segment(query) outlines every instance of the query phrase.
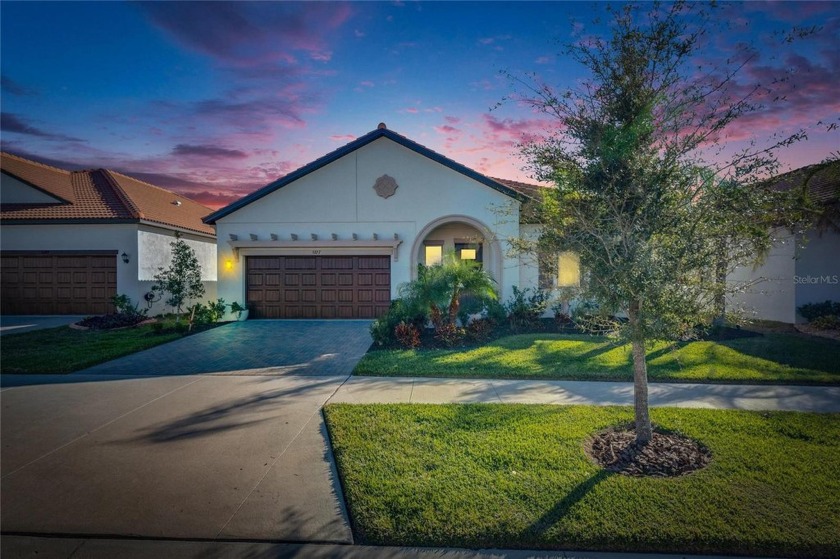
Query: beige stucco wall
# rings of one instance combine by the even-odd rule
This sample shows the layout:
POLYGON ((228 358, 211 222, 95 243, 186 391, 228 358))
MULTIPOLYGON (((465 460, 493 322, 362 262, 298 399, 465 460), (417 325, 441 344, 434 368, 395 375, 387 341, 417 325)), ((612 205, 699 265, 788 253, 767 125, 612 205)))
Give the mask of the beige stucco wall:
POLYGON ((27 203, 55 203, 61 201, 39 190, 35 189, 19 180, 3 173, 0 173, 0 204, 27 203))
MULTIPOLYGON (((126 294, 135 302, 143 302, 143 295, 150 290, 153 281, 142 281, 153 278, 141 274, 141 262, 157 261, 169 249, 168 242, 175 238, 173 232, 153 227, 134 224, 58 224, 16 225, 4 224, 0 233, 0 249, 20 251, 88 251, 95 250, 116 251, 117 294, 126 294), (124 263, 120 256, 124 251, 129 257, 129 263, 124 263)), ((201 250, 200 263, 208 265, 208 269, 215 273, 215 240, 184 234, 185 240, 192 245, 197 244, 201 250)), ((208 273, 204 282, 207 300, 216 300, 216 280, 208 273)), ((151 315, 165 310, 161 302, 151 309, 151 315)))
POLYGON ((774 233, 777 239, 763 263, 756 267, 748 266, 738 267, 726 277, 730 288, 744 290, 728 297, 726 309, 742 313, 748 318, 777 321, 788 323, 794 323, 796 308, 794 277, 796 270, 796 242, 791 234, 781 230, 774 233))
MULTIPOLYGON (((495 232, 498 244, 497 279, 504 298, 519 281, 519 260, 508 254, 507 239, 518 235, 518 203, 509 197, 385 138, 381 138, 332 163, 224 217, 217 222, 219 295, 227 300, 245 301, 244 257, 237 262, 228 241, 230 233, 247 240, 252 233, 264 241, 273 233, 286 242, 294 232, 302 240, 310 241, 313 233, 323 240, 335 233, 341 239, 350 239, 355 232, 360 240, 371 240, 375 232, 382 239, 393 239, 395 233, 403 241, 391 263, 392 297, 396 296, 398 286, 411 279, 414 260, 411 249, 420 250, 421 243, 416 243, 422 230, 443 216, 463 215, 495 232), (385 174, 394 178, 399 186, 395 194, 387 199, 378 196, 373 189, 375 180, 385 174), (498 210, 509 207, 507 214, 501 219, 498 210), (232 270, 224 265, 231 260, 232 270)), ((282 253, 266 249, 259 254, 282 253)), ((257 251, 242 250, 242 256, 257 251)))
MULTIPOLYGON (((794 277, 795 299, 795 306, 798 307, 808 303, 816 303, 828 300, 840 301, 840 233, 829 231, 822 232, 810 231, 807 235, 807 240, 797 248, 796 273, 794 277)), ((796 318, 799 323, 805 320, 797 314, 796 318)))

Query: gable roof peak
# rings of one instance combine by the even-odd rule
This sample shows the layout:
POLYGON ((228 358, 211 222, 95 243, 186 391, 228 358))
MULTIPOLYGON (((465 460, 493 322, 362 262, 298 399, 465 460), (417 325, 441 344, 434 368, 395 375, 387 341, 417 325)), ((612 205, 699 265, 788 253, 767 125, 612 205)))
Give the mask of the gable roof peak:
POLYGON ((410 139, 387 128, 383 122, 377 128, 337 149, 251 193, 205 217, 204 222, 208 224, 214 224, 218 220, 295 181, 383 137, 388 139, 414 152, 451 169, 497 191, 521 202, 526 200, 527 196, 516 190, 502 183, 465 166, 410 139))

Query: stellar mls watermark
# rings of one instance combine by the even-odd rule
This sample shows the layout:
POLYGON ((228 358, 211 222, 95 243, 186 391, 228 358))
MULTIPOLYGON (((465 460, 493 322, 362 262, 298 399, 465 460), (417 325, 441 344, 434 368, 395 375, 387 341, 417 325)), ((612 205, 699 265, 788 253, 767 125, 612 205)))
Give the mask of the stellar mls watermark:
POLYGON ((835 275, 813 276, 812 275, 800 276, 793 276, 794 284, 807 284, 811 285, 818 284, 822 284, 835 285, 840 284, 840 275, 835 275))

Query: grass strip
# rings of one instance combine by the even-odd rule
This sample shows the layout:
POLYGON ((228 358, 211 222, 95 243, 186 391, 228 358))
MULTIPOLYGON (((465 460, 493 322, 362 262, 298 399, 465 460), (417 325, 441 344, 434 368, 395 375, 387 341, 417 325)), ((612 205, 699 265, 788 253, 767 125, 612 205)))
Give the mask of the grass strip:
POLYGON ((175 332, 154 333, 150 325, 144 325, 139 327, 114 330, 90 330, 84 331, 72 329, 66 326, 23 333, 4 335, 0 341, 0 373, 39 374, 69 373, 181 338, 183 334, 175 332))
POLYGON ((556 549, 814 557, 840 557, 840 423, 840 414, 656 408, 650 411, 655 424, 699 440, 712 450, 712 462, 706 469, 678 478, 633 478, 605 472, 589 460, 582 449, 587 437, 600 429, 632 419, 632 409, 616 407, 482 404, 454 405, 365 405, 333 404, 324 410, 357 542, 376 545, 556 549))

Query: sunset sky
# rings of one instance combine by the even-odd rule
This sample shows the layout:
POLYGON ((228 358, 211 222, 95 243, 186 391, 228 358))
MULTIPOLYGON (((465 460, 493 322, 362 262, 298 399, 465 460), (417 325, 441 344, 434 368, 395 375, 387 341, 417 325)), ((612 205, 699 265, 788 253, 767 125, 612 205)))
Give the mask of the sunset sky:
MULTIPOLYGON (((376 128, 378 123, 490 176, 528 181, 515 145, 527 134, 539 134, 556 124, 515 101, 499 104, 514 87, 502 71, 521 77, 530 72, 558 87, 575 86, 584 76, 580 67, 559 53, 563 44, 606 30, 590 20, 603 5, 587 2, 491 2, 237 3, 161 2, 154 3, 2 2, 2 149, 66 168, 106 167, 181 192, 215 208, 226 204, 376 128)), ((789 168, 820 162, 840 146, 838 130, 827 130, 840 114, 840 2, 746 2, 723 7, 722 14, 732 25, 730 35, 717 37, 702 54, 708 60, 724 60, 740 40, 755 43, 755 58, 738 78, 744 88, 789 74, 793 79, 776 87, 784 99, 733 129, 730 141, 765 140, 773 133, 810 128, 809 139, 780 156, 789 168), (818 26, 818 32, 802 41, 786 44, 776 32, 793 26, 818 26)))

